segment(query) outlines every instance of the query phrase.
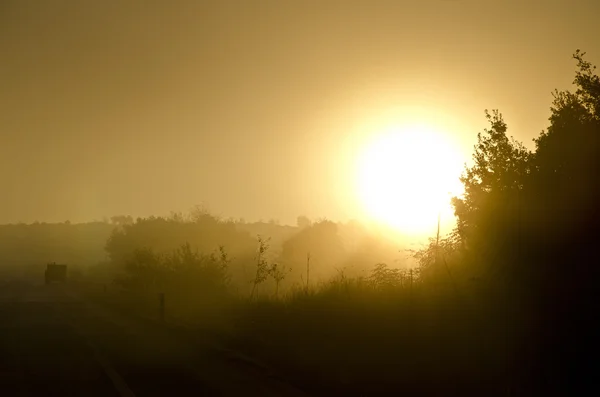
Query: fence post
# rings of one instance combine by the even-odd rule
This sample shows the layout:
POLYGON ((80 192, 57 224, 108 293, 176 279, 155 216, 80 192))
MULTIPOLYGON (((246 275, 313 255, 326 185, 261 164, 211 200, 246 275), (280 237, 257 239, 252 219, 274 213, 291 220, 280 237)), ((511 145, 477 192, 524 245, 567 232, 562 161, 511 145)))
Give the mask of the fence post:
POLYGON ((161 322, 164 322, 165 306, 165 296, 164 292, 160 292, 159 295, 159 318, 161 322))

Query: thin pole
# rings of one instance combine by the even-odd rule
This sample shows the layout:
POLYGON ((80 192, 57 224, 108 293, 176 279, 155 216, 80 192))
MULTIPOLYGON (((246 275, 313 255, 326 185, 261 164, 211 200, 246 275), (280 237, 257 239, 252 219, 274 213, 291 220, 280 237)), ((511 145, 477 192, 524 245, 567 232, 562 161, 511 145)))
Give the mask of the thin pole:
POLYGON ((306 292, 308 295, 309 287, 309 283, 310 265, 310 253, 307 253, 307 275, 306 288, 306 292))

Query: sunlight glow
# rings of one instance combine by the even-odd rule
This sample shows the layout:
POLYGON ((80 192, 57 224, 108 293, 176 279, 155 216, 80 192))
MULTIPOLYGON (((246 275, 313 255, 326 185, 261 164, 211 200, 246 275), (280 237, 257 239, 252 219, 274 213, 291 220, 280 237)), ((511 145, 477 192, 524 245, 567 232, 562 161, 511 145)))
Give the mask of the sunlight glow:
POLYGON ((434 235, 439 212, 444 219, 454 218, 450 202, 450 196, 462 193, 462 185, 458 179, 463 167, 463 160, 459 151, 446 135, 425 125, 394 126, 377 135, 364 149, 357 162, 357 192, 366 210, 373 219, 397 229, 401 232, 416 235, 425 234, 434 235))

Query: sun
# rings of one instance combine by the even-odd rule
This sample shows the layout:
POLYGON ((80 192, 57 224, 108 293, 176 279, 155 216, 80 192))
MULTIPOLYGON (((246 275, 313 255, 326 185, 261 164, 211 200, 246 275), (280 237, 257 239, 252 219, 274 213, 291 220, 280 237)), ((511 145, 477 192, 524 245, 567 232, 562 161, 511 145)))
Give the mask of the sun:
POLYGON ((446 135, 425 125, 412 125, 401 127, 393 127, 377 135, 364 149, 357 162, 357 192, 366 212, 375 220, 404 233, 415 235, 432 234, 437 226, 438 214, 445 219, 453 218, 453 212, 450 203, 450 197, 459 194, 463 190, 459 179, 464 161, 458 149, 446 135))

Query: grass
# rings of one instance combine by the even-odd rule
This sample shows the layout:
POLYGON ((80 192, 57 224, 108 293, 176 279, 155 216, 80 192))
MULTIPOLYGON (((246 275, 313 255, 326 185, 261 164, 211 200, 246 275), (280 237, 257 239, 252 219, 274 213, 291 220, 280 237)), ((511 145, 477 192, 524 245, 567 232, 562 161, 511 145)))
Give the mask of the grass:
POLYGON ((309 294, 295 292, 280 300, 265 299, 254 303, 240 303, 235 316, 235 331, 230 340, 231 345, 281 369, 293 383, 303 386, 317 395, 343 394, 348 396, 371 395, 388 395, 390 390, 410 391, 411 395, 452 395, 452 389, 459 395, 485 393, 492 396, 495 391, 501 394, 512 376, 510 357, 517 336, 510 332, 509 322, 501 313, 491 316, 479 306, 465 306, 464 301, 448 291, 434 293, 421 286, 383 290, 374 290, 361 280, 352 279, 335 281, 311 290, 309 294))
MULTIPOLYGON (((241 352, 270 367, 280 377, 314 395, 377 396, 389 395, 392 390, 413 395, 505 395, 507 385, 512 384, 514 376, 511 358, 520 339, 512 326, 519 322, 500 306, 488 299, 484 302, 457 296, 453 288, 435 288, 416 282, 413 287, 394 287, 375 289, 365 279, 338 278, 311 288, 308 292, 303 288, 292 289, 278 299, 264 297, 250 301, 246 297, 231 297, 227 300, 203 295, 201 291, 180 290, 167 293, 167 321, 197 332, 199 338, 206 336, 208 332, 227 348, 241 352)), ((97 289, 99 297, 128 312, 154 318, 158 317, 158 297, 154 294, 134 294, 130 292, 109 290, 106 294, 97 289)))

